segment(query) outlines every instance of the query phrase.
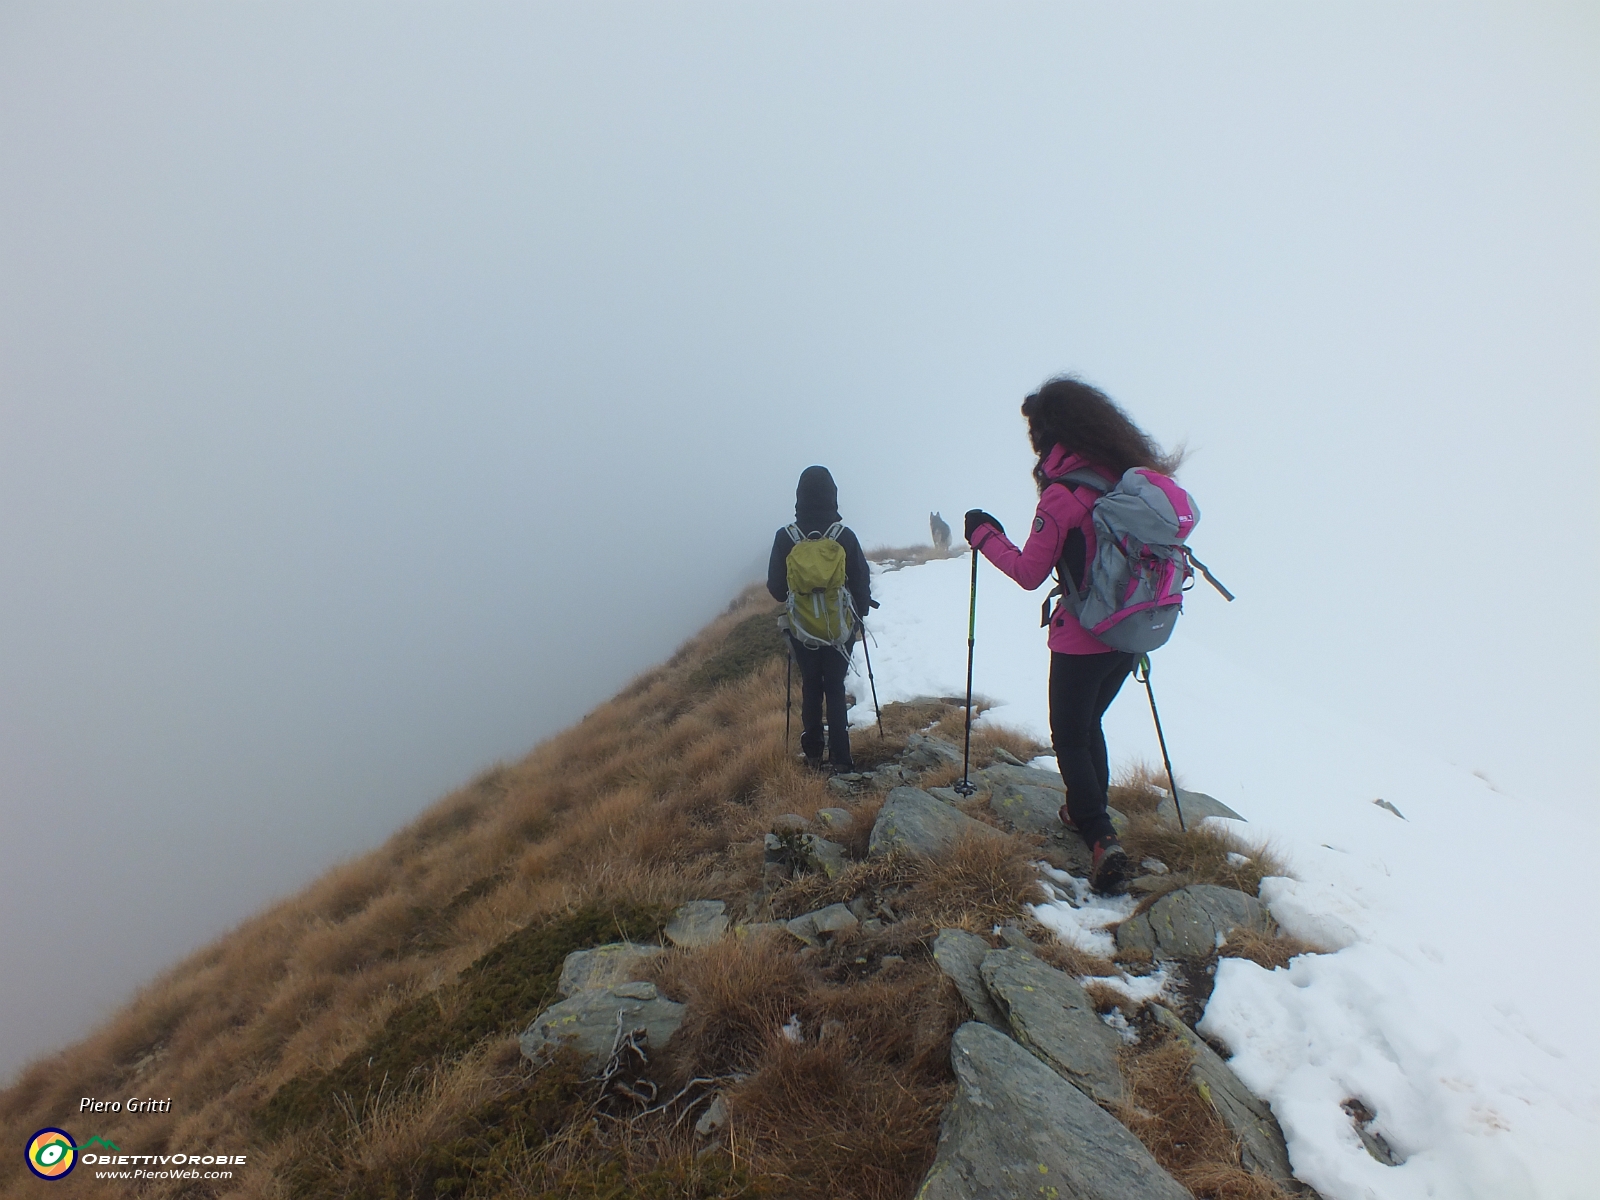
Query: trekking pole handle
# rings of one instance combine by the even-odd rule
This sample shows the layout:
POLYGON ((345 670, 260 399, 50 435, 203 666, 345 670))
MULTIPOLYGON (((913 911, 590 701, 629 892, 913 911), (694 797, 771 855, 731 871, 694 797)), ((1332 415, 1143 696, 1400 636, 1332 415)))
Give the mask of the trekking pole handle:
POLYGON ((978 570, 978 553, 975 549, 972 551, 971 582, 969 593, 969 647, 973 646, 975 639, 975 611, 976 585, 978 570))

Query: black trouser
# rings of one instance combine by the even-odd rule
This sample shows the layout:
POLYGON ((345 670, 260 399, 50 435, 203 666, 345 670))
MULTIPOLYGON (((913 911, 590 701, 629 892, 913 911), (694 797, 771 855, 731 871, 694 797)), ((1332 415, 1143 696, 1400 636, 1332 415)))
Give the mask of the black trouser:
POLYGON ((802 723, 801 748, 808 758, 817 759, 822 756, 825 742, 823 728, 823 704, 826 699, 829 755, 832 764, 844 770, 853 766, 848 729, 848 709, 845 688, 845 679, 849 666, 849 654, 827 645, 811 649, 791 637, 790 641, 802 681, 802 723))
POLYGON ((1088 846, 1114 833, 1106 808, 1109 779, 1108 753, 1100 721, 1135 664, 1134 654, 1112 651, 1100 654, 1075 655, 1052 652, 1049 689, 1051 736, 1060 771, 1067 790, 1067 811, 1088 846))

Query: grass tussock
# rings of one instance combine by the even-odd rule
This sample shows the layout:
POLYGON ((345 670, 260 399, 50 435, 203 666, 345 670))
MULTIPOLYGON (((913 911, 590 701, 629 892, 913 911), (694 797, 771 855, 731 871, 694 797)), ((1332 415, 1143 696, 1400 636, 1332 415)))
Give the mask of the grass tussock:
MULTIPOLYGON (((953 696, 884 704, 881 709, 882 737, 875 727, 852 733, 852 753, 859 770, 868 771, 901 755, 913 733, 932 734, 958 747, 964 744, 966 717, 963 697, 953 696)), ((1002 726, 976 724, 971 735, 971 767, 977 770, 1003 760, 997 750, 1025 762, 1048 749, 1028 736, 1002 726)), ((944 786, 961 777, 960 764, 951 769, 931 772, 922 780, 922 786, 944 786)), ((990 705, 980 697, 974 697, 973 716, 975 721, 990 705)), ((858 698, 858 703, 870 703, 870 699, 858 698)))
POLYGON ((1044 899, 1035 863, 1037 851, 1021 839, 1009 838, 965 838, 944 855, 932 859, 896 854, 852 863, 834 879, 818 874, 804 875, 778 888, 769 899, 773 917, 784 920, 830 904, 866 900, 866 909, 898 924, 897 935, 931 936, 944 926, 986 932, 999 922, 1017 919, 1025 904, 1044 899))
POLYGON ((1141 1139, 1159 1163, 1199 1200, 1289 1200, 1288 1195, 1269 1178, 1242 1168, 1238 1142, 1188 1078, 1195 1052, 1171 1037, 1147 1034, 1143 1043, 1124 1052, 1121 1065, 1129 1096, 1116 1115, 1141 1139))
POLYGON ((697 1073, 715 1075, 750 1072, 759 1065, 773 1036, 801 1006, 815 979, 794 952, 790 938, 771 935, 730 939, 690 952, 670 953, 654 974, 664 994, 689 1006, 673 1044, 673 1058, 681 1082, 697 1073))
POLYGON ((1270 935, 1250 928, 1235 931, 1218 950, 1218 956, 1248 959, 1269 970, 1287 966, 1292 959, 1301 955, 1326 953, 1325 949, 1279 931, 1270 935))
POLYGON ((769 1182, 774 1195, 880 1200, 908 1195, 936 1153, 939 1117, 953 1087, 948 1061, 949 1036, 966 1015, 948 982, 928 959, 851 987, 822 981, 814 983, 798 1006, 799 1040, 791 1040, 772 1028, 758 1069, 727 1093, 732 1122, 731 1140, 756 1177, 769 1182))
POLYGON ((1134 862, 1154 857, 1169 868, 1160 888, 1141 903, 1145 909, 1167 891, 1193 883, 1211 883, 1258 895, 1262 878, 1287 874, 1287 867, 1270 846, 1254 846, 1230 831, 1207 824, 1191 824, 1185 832, 1156 819, 1156 809, 1165 796, 1165 775, 1139 763, 1120 773, 1108 790, 1109 803, 1130 818, 1121 840, 1134 862))

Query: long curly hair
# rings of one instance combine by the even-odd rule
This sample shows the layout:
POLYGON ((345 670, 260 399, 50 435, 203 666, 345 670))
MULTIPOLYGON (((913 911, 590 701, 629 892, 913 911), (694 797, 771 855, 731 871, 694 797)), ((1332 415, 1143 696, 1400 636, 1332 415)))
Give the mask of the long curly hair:
POLYGON ((1118 478, 1130 468, 1144 465, 1169 475, 1176 473, 1185 455, 1181 447, 1167 454, 1128 418, 1127 414, 1103 392, 1075 376, 1063 375, 1048 380, 1025 399, 1020 409, 1028 424, 1031 445, 1039 458, 1032 473, 1041 492, 1048 483, 1042 465, 1054 446, 1060 445, 1099 466, 1111 470, 1118 478))

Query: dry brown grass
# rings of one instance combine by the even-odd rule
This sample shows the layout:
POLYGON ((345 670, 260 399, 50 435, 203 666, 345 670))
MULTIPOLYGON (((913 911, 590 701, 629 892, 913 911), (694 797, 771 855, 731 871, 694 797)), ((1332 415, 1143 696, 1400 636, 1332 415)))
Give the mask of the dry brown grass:
MULTIPOLYGON (((251 1165, 229 1184, 97 1186, 107 1196, 387 1197, 412 1195, 597 1197, 630 1194, 731 1199, 755 1195, 873 1198, 908 1195, 935 1152, 938 1115, 949 1094, 948 1036, 965 1011, 927 951, 941 925, 983 931, 1011 919, 1041 941, 1040 954, 1076 975, 1110 973, 1112 966, 1060 946, 1024 917, 1022 903, 1037 898, 1033 848, 1019 838, 967 843, 935 861, 895 857, 852 864, 836 881, 806 876, 766 896, 761 913, 743 908, 762 888, 761 836, 779 814, 840 805, 823 780, 799 768, 783 745, 782 659, 770 654, 772 603, 754 587, 664 663, 518 762, 493 766, 379 847, 252 919, 160 977, 89 1038, 29 1067, 0 1097, 0 1142, 72 1120, 79 1096, 173 1096, 172 1114, 104 1119, 89 1131, 143 1154, 198 1145, 249 1155, 251 1165), (788 916, 835 901, 865 900, 893 921, 880 933, 846 932, 825 950, 799 953, 784 940, 753 938, 668 956, 658 965, 662 989, 689 1002, 689 1020, 653 1068, 664 1084, 721 1074, 733 1122, 709 1151, 684 1106, 643 1117, 615 1112, 569 1064, 530 1074, 505 1031, 534 1012, 493 1010, 495 992, 464 984, 527 935, 578 924, 605 941, 610 912, 655 910, 695 898, 726 899, 735 917, 788 916), (407 1029, 432 1030, 467 1029, 476 1042, 422 1048, 373 1085, 341 1090, 326 1082, 360 1074, 407 1029), (779 1032, 796 1013, 805 1036, 796 1044, 779 1032), (263 1117, 273 1106, 299 1116, 274 1127, 263 1117), (881 970, 887 953, 905 961, 881 970)), ((929 729, 960 742, 961 706, 938 699, 884 709, 885 739, 864 732, 858 758, 892 758, 912 732, 929 729)), ((982 728, 973 734, 974 765, 986 765, 1001 748, 1025 761, 1041 748, 1011 732, 982 728)), ((861 857, 882 796, 859 797, 841 840, 861 857)), ((0 1194, 23 1190, 23 1166, 0 1156, 0 1194)))
MULTIPOLYGON (((768 619, 773 605, 753 590, 677 652, 672 663, 647 673, 576 726, 539 747, 524 760, 487 771, 369 854, 334 869, 303 893, 268 910, 166 973, 88 1039, 29 1067, 0 1097, 0 1136, 14 1138, 69 1118, 81 1095, 173 1095, 177 1112, 163 1117, 113 1117, 94 1132, 150 1152, 198 1138, 267 1160, 252 1113, 287 1080, 333 1067, 368 1040, 401 1005, 436 990, 518 927, 602 896, 665 904, 744 886, 728 842, 782 759, 782 677, 770 661, 698 698, 685 691, 690 672, 714 659, 731 632, 747 621, 768 619)), ((14 1185, 21 1164, 0 1161, 0 1190, 14 1185)))
POLYGON ((892 975, 850 985, 814 984, 798 1009, 803 1040, 793 1043, 772 1029, 759 1068, 728 1093, 734 1128, 753 1174, 771 1185, 774 1194, 794 1197, 881 1200, 907 1195, 931 1163, 936 1150, 939 1117, 952 1089, 948 1058, 949 1036, 965 1014, 951 987, 931 961, 924 960, 892 975))
POLYGON ((1124 1051, 1121 1064, 1129 1098, 1116 1114, 1147 1146, 1156 1160, 1199 1200, 1289 1200, 1288 1195, 1269 1178, 1246 1170, 1240 1165, 1238 1142, 1188 1079, 1195 1052, 1171 1037, 1147 1033, 1144 1043, 1124 1051))
MULTIPOLYGON (((1156 808, 1164 797, 1167 782, 1163 770, 1136 762, 1118 773, 1109 790, 1109 803, 1129 817, 1129 827, 1121 839, 1135 862, 1148 857, 1158 859, 1170 869, 1163 891, 1198 882, 1218 884, 1258 895, 1261 878, 1288 873, 1286 866, 1271 846, 1257 847, 1231 833, 1208 825, 1193 825, 1185 832, 1156 821, 1156 808), (1240 855, 1249 861, 1242 863, 1229 862, 1229 855, 1240 855)), ((1147 907, 1163 893, 1159 890, 1147 898, 1140 907, 1147 907)))
POLYGON ((1291 959, 1300 955, 1327 953, 1324 948, 1318 947, 1282 932, 1268 934, 1252 929, 1240 929, 1233 932, 1218 951, 1220 957, 1246 958, 1269 970, 1287 966, 1291 959))
POLYGON ((882 911, 897 923, 896 936, 932 937, 940 927, 957 927, 985 933, 1000 921, 1017 919, 1026 903, 1044 899, 1035 862, 1038 852, 1021 838, 963 838, 945 855, 927 859, 899 853, 852 863, 835 878, 806 874, 780 887, 769 900, 773 915, 782 920, 828 905, 864 898, 873 912, 882 911))
POLYGON ((731 939, 690 952, 678 951, 667 956, 654 974, 664 994, 689 1006, 671 1051, 680 1085, 695 1074, 723 1075, 732 1072, 748 1073, 756 1068, 778 1030, 801 1006, 815 979, 794 952, 791 939, 768 935, 731 939))

